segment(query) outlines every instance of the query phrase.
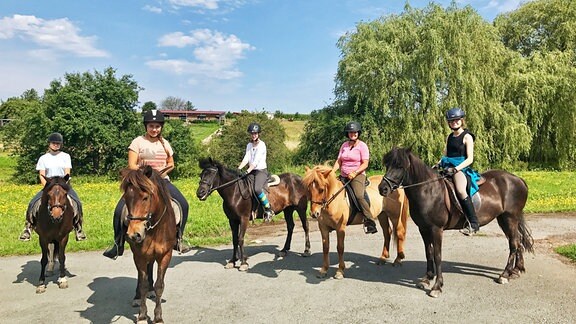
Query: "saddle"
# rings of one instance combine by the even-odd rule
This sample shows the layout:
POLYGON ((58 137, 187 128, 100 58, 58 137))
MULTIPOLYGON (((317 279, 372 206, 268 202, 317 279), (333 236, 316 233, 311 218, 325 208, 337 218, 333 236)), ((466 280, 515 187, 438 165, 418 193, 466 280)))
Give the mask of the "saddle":
MULTIPOLYGON (((175 199, 171 199, 172 206, 174 211, 176 223, 178 227, 182 218, 182 209, 179 202, 175 199)), ((128 215, 128 211, 126 205, 124 205, 121 214, 121 220, 123 224, 126 224, 126 220, 128 215)))
MULTIPOLYGON (((351 186, 345 186, 346 197, 347 196, 349 200, 350 210, 350 214, 348 220, 347 225, 350 225, 354 220, 355 216, 361 209, 356 197, 351 186)), ((367 191, 364 192, 364 197, 370 207, 371 203, 367 191)), ((344 185, 347 181, 348 179, 340 177, 339 179, 344 185)), ((365 187, 368 187, 371 183, 369 179, 367 178, 365 183, 365 187)))
MULTIPOLYGON (((253 190, 253 182, 254 177, 253 176, 248 179, 249 186, 252 198, 252 208, 250 218, 251 221, 254 221, 258 216, 263 214, 263 208, 260 203, 259 199, 257 198, 255 193, 253 190)), ((263 188, 264 191, 268 196, 269 192, 269 188, 276 186, 280 184, 280 178, 278 175, 269 173, 267 180, 263 188)))
MULTIPOLYGON (((449 214, 457 217, 461 217, 464 213, 454 187, 454 184, 451 178, 444 178, 443 181, 445 185, 445 201, 447 209, 449 212, 449 214)), ((480 204, 480 194, 478 193, 471 197, 475 209, 478 209, 480 204)), ((479 187, 487 181, 482 175, 479 180, 476 182, 479 187)), ((471 179, 467 176, 468 183, 466 189, 468 193, 470 190, 470 183, 471 179)))

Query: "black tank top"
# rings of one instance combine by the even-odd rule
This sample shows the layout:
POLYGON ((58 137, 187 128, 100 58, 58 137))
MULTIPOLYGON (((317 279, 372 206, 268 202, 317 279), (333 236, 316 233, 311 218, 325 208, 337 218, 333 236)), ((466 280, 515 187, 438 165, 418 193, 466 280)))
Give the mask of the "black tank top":
POLYGON ((462 156, 467 158, 466 148, 463 142, 465 134, 470 134, 474 141, 475 136, 467 130, 465 130, 458 136, 456 136, 452 133, 448 136, 447 141, 447 153, 446 151, 448 157, 458 157, 462 156))

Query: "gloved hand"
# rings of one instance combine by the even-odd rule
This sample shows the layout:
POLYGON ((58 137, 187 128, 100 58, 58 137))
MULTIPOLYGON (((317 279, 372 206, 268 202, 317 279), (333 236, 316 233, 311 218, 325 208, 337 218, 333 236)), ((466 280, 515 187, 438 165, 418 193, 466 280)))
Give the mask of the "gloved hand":
POLYGON ((450 167, 444 170, 444 175, 448 177, 453 177, 454 174, 458 172, 460 172, 454 167, 450 167))

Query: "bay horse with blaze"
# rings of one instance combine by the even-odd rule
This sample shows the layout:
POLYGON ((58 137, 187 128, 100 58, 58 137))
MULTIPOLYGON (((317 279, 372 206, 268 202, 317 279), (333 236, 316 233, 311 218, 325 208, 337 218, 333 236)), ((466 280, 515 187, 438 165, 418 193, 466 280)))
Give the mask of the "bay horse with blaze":
POLYGON ((40 246, 42 250, 40 282, 36 289, 36 293, 44 293, 46 289, 46 270, 48 265, 48 271, 52 272, 54 265, 54 260, 56 253, 58 256, 60 274, 58 280, 58 284, 59 288, 68 288, 65 263, 66 260, 65 251, 68 241, 69 235, 73 228, 73 220, 74 212, 72 204, 68 197, 68 193, 70 186, 68 182, 70 178, 68 174, 63 177, 45 177, 46 183, 42 191, 39 210, 35 226, 34 227, 38 235, 40 246))
MULTIPOLYGON (((244 238, 249 222, 253 217, 252 213, 257 210, 258 203, 254 198, 252 186, 247 177, 241 176, 238 171, 229 169, 211 158, 199 160, 199 165, 202 170, 200 177, 200 181, 196 196, 203 201, 214 191, 218 191, 223 200, 223 209, 229 221, 230 228, 232 232, 233 250, 232 258, 226 264, 225 269, 235 268, 235 262, 240 261, 239 271, 244 271, 248 270, 247 256, 244 250, 244 238)), ((309 224, 306 216, 307 202, 306 190, 299 175, 290 173, 279 174, 280 184, 269 187, 268 198, 275 215, 283 211, 288 233, 284 246, 279 253, 280 258, 286 256, 291 247, 291 243, 294 226, 293 211, 297 211, 305 233, 305 249, 302 256, 310 256, 309 224)))
MULTIPOLYGON (((466 219, 461 212, 455 211, 454 204, 450 202, 451 189, 448 184, 409 149, 405 148, 394 148, 383 157, 383 162, 386 167, 386 173, 379 186, 380 193, 385 196, 403 187, 409 201, 411 217, 418 227, 424 243, 427 265, 427 272, 417 285, 420 288, 427 288, 436 274, 436 280, 429 293, 430 297, 438 297, 442 291, 443 281, 442 266, 442 243, 444 230, 463 228, 466 219)), ((523 216, 523 211, 528 195, 528 188, 524 180, 503 170, 492 170, 481 174, 486 181, 480 187, 478 193, 472 196, 480 226, 486 225, 495 218, 508 239, 509 253, 506 267, 497 280, 501 283, 507 283, 509 279, 518 278, 521 272, 525 271, 523 251, 533 252, 533 239, 523 216)))
MULTIPOLYGON (((326 277, 329 266, 329 250, 330 244, 329 233, 335 230, 337 237, 337 248, 339 263, 334 279, 342 279, 344 275, 345 265, 343 257, 345 233, 347 225, 354 225, 363 224, 363 217, 360 211, 354 209, 355 213, 351 216, 351 208, 348 197, 344 189, 344 184, 338 179, 330 166, 319 165, 312 168, 306 167, 306 172, 303 179, 308 191, 310 203, 310 210, 312 217, 317 218, 319 229, 322 235, 323 255, 323 265, 317 277, 326 277)), ((383 249, 378 263, 383 264, 389 256, 389 251, 392 234, 396 239, 397 255, 393 265, 400 265, 404 257, 404 243, 406 236, 406 227, 408 215, 408 203, 402 191, 396 192, 393 196, 383 199, 378 193, 377 186, 382 177, 378 176, 369 177, 370 184, 366 189, 370 202, 371 214, 376 215, 382 228, 385 240, 383 249)))
POLYGON ((155 296, 154 323, 163 323, 161 302, 165 284, 165 275, 172 256, 172 249, 176 242, 176 222, 169 192, 159 172, 147 165, 137 170, 125 169, 121 171, 122 179, 121 188, 128 213, 127 220, 127 240, 130 246, 138 273, 138 282, 134 302, 139 304, 140 308, 137 322, 147 323, 146 296, 153 284, 152 273, 154 261, 157 265, 157 277, 153 287, 155 296))

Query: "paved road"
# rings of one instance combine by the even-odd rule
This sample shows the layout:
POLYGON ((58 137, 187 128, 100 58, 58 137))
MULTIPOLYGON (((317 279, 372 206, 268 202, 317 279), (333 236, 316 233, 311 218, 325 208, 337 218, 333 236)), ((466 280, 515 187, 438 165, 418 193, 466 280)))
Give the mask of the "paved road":
MULTIPOLYGON (((316 274, 321 264, 321 241, 318 231, 311 233, 313 256, 304 259, 294 252, 282 260, 274 256, 284 240, 283 226, 278 226, 277 234, 250 238, 255 241, 247 249, 251 269, 246 273, 223 269, 224 261, 230 257, 231 249, 229 245, 196 250, 184 255, 174 257, 168 271, 163 308, 166 323, 271 323, 395 323, 399 322, 414 323, 576 323, 576 266, 567 263, 549 252, 550 236, 576 232, 576 214, 561 217, 528 216, 528 222, 538 243, 537 253, 526 255, 527 274, 507 285, 494 283, 507 259, 507 241, 495 222, 482 228, 482 236, 468 238, 454 231, 445 233, 443 259, 445 284, 443 293, 439 299, 428 298, 426 292, 415 287, 415 282, 425 271, 423 247, 415 225, 410 222, 406 248, 407 258, 402 267, 380 266, 375 264, 382 242, 381 234, 366 236, 357 225, 348 229, 345 254, 347 269, 344 280, 317 279, 316 274)), ((37 295, 35 289, 39 272, 39 255, 0 258, 0 323, 132 323, 138 310, 130 306, 136 283, 136 272, 129 253, 116 261, 106 259, 98 252, 68 254, 69 288, 60 291, 52 279, 45 294, 37 295)), ((299 228, 293 243, 293 251, 302 252, 304 236, 299 228)), ((333 245, 331 257, 333 265, 329 274, 334 275, 337 259, 333 245)), ((149 316, 153 307, 149 300, 149 316)))

